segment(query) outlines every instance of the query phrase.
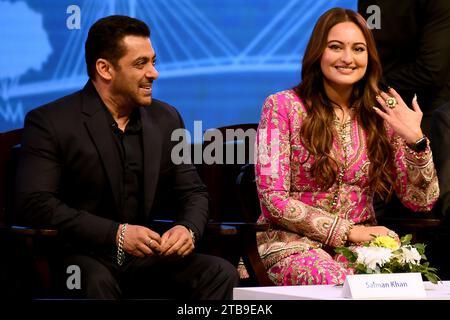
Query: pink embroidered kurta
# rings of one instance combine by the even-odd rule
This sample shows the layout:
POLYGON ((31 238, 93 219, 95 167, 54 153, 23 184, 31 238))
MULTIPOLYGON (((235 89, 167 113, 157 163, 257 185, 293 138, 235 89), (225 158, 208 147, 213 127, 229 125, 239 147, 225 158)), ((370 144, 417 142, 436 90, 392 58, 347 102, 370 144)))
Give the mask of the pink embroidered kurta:
MULTIPOLYGON (((369 160, 367 154, 366 135, 355 117, 343 125, 335 123, 337 135, 333 140, 332 155, 339 160, 343 175, 330 189, 323 192, 311 175, 310 169, 315 157, 309 154, 301 143, 300 130, 306 111, 305 106, 292 89, 269 96, 265 101, 257 134, 255 167, 258 192, 261 204, 262 214, 259 219, 258 223, 269 223, 271 227, 270 231, 258 233, 257 238, 259 252, 272 280, 281 285, 332 283, 342 283, 346 274, 352 273, 323 249, 345 245, 350 226, 354 224, 376 225, 373 203, 374 192, 368 185, 369 160)), ((423 152, 417 153, 410 149, 403 140, 388 127, 388 132, 395 154, 395 165, 396 193, 406 207, 416 211, 429 211, 439 196, 438 182, 430 148, 423 152)))

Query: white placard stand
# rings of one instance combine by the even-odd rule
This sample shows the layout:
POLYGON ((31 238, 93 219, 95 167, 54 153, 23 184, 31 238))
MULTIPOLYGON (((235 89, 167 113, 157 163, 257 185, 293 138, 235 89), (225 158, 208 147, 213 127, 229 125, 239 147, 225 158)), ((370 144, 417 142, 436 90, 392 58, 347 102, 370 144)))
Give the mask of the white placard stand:
POLYGON ((390 274, 368 274, 348 275, 345 281, 343 291, 343 296, 347 298, 361 299, 384 298, 422 298, 426 297, 426 294, 421 274, 419 273, 394 273, 390 274))

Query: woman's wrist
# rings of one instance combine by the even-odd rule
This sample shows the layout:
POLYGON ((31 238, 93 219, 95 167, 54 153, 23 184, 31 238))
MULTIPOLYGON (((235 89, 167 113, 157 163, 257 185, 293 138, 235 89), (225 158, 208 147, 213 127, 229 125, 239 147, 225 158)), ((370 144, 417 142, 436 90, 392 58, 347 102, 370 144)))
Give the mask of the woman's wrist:
POLYGON ((407 137, 405 140, 408 145, 415 145, 418 141, 424 137, 422 130, 420 130, 415 133, 407 137))
POLYGON ((407 143, 407 147, 416 152, 420 152, 425 151, 428 145, 427 137, 424 135, 419 139, 415 141, 415 142, 411 144, 407 143))
POLYGON ((360 226, 355 225, 353 221, 350 221, 350 225, 346 235, 347 235, 347 242, 353 242, 353 233, 355 230, 353 229, 357 228, 356 229, 360 227, 360 226))
POLYGON ((366 227, 362 226, 364 225, 355 225, 349 230, 348 237, 348 241, 354 243, 360 243, 361 241, 361 237, 359 234, 361 233, 361 229, 366 227))

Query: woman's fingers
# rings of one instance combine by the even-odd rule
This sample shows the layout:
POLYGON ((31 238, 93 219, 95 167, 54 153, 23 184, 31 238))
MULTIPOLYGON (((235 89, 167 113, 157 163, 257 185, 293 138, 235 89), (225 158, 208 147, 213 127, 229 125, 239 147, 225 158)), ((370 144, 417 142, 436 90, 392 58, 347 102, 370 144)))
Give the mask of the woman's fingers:
POLYGON ((402 98, 397 92, 394 88, 389 88, 388 90, 390 95, 394 98, 396 99, 397 103, 397 104, 401 104, 406 106, 406 105, 402 98))
POLYGON ((386 113, 382 111, 377 107, 374 106, 373 108, 376 113, 381 116, 384 120, 388 120, 388 117, 386 113))
POLYGON ((412 106, 414 111, 418 112, 422 112, 419 105, 417 101, 417 96, 415 93, 414 96, 412 100, 412 106))
POLYGON ((376 96, 376 98, 377 102, 381 105, 386 113, 390 115, 395 112, 395 108, 397 108, 399 104, 399 101, 394 97, 382 91, 380 91, 379 95, 376 96))
POLYGON ((380 95, 376 96, 376 98, 377 102, 381 105, 384 111, 389 114, 391 112, 392 112, 391 108, 390 108, 386 105, 386 101, 385 101, 386 99, 382 96, 384 95, 380 95))

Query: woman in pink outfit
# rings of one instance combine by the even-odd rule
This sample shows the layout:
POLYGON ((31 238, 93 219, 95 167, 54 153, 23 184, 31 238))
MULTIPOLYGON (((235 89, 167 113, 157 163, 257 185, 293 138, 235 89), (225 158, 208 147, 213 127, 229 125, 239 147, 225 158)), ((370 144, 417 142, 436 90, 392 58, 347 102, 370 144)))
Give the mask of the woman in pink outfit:
POLYGON ((375 194, 387 197, 394 191, 406 206, 416 211, 429 211, 439 196, 439 188, 428 140, 420 129, 422 113, 415 98, 410 109, 393 88, 384 93, 378 89, 381 68, 371 31, 367 28, 365 20, 357 13, 348 9, 334 8, 322 15, 315 26, 304 55, 302 69, 302 81, 296 88, 270 95, 264 103, 257 136, 256 179, 262 214, 257 222, 271 224, 269 231, 259 233, 257 237, 259 252, 271 279, 278 285, 341 284, 352 271, 334 253, 335 246, 354 245, 371 240, 374 235, 398 236, 386 227, 377 226, 372 202, 375 194))

